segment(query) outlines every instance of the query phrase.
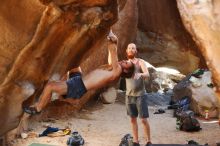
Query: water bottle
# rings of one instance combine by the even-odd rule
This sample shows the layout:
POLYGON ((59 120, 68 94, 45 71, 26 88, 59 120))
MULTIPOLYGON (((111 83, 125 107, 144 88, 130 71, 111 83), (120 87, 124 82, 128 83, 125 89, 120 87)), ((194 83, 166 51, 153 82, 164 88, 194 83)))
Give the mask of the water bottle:
POLYGON ((205 110, 205 119, 208 120, 209 120, 209 111, 207 110, 205 110))

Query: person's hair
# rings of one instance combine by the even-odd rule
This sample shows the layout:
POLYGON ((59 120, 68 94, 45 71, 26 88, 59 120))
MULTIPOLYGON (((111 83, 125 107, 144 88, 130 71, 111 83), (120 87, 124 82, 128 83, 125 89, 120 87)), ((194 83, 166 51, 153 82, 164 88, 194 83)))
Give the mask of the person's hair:
POLYGON ((135 67, 133 63, 131 62, 132 65, 128 68, 123 68, 122 70, 121 77, 127 78, 131 78, 134 72, 135 67))

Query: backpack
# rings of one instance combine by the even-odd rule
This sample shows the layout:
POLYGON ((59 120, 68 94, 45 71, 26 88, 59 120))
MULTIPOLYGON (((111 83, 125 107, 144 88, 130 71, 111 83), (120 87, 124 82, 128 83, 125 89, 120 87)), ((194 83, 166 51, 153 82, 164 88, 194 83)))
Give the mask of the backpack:
POLYGON ((130 134, 126 134, 121 140, 121 141, 119 145, 120 146, 132 146, 133 144, 133 138, 130 134))
POLYGON ((185 115, 181 117, 180 118, 180 130, 190 132, 196 131, 200 131, 202 128, 201 129, 199 121, 194 117, 189 115, 185 116, 187 115, 185 115))
POLYGON ((174 117, 178 117, 180 113, 181 114, 183 112, 184 112, 189 110, 190 102, 190 98, 188 96, 184 96, 184 98, 183 96, 181 100, 180 100, 175 104, 177 108, 175 109, 173 115, 174 117))
POLYGON ((179 108, 183 110, 184 111, 188 110, 189 108, 190 102, 190 98, 188 96, 184 96, 183 98, 182 96, 182 99, 178 101, 179 108))
POLYGON ((68 139, 67 141, 67 145, 70 146, 83 146, 84 144, 84 140, 80 134, 76 131, 74 131, 68 139))

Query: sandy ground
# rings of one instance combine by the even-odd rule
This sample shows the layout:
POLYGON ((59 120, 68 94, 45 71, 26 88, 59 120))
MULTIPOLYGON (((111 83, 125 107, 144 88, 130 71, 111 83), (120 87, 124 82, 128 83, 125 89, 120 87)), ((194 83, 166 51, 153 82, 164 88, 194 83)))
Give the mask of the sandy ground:
MULTIPOLYGON (((45 129, 42 125, 49 124, 54 127, 65 128, 65 126, 69 126, 72 130, 76 130, 82 135, 85 140, 85 146, 118 146, 122 137, 126 134, 131 132, 130 128, 129 119, 126 114, 125 105, 121 103, 117 102, 114 104, 105 104, 105 105, 98 103, 91 107, 83 109, 81 112, 74 116, 71 116, 68 118, 56 120, 52 123, 50 122, 46 122, 32 121, 30 127, 36 132, 41 133, 45 129)), ((200 121, 202 129, 200 132, 189 133, 176 130, 176 119, 172 117, 173 110, 167 110, 165 114, 155 115, 152 113, 155 111, 155 107, 149 107, 150 115, 150 119, 149 119, 151 127, 152 141, 153 143, 162 144, 186 144, 188 140, 194 140, 202 144, 208 143, 211 146, 216 146, 216 142, 220 142, 220 127, 216 124, 211 124, 203 123, 203 121, 200 121)), ((66 142, 69 136, 65 136, 63 137, 57 137, 53 138, 47 137, 20 139, 22 138, 17 139, 13 142, 13 146, 27 146, 33 143, 41 143, 59 146, 66 146, 66 142)), ((140 143, 144 145, 144 141, 142 128, 140 125, 139 130, 140 143)), ((141 125, 140 120, 139 123, 141 125)))

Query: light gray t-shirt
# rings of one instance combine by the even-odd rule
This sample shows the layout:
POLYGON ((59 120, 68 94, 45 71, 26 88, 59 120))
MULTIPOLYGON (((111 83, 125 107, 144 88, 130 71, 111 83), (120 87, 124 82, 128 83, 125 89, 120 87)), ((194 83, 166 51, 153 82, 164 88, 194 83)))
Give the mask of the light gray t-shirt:
MULTIPOLYGON (((138 79, 134 79, 132 76, 132 78, 128 78, 124 79, 126 80, 126 95, 129 96, 143 96, 146 92, 144 79, 142 77, 138 79)), ((135 68, 134 73, 142 73, 141 67, 139 63, 139 59, 135 65, 135 68)))

